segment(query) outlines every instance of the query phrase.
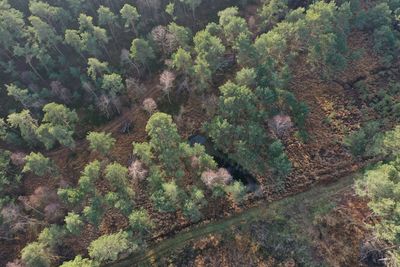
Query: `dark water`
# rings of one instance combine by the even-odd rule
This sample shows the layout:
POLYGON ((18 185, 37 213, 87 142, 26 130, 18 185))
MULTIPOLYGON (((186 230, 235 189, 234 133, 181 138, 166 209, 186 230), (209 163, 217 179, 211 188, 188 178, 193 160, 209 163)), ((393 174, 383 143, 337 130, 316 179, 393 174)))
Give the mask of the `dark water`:
POLYGON ((208 154, 212 156, 218 165, 219 168, 225 168, 230 173, 234 180, 241 181, 246 187, 248 192, 252 192, 256 191, 259 186, 258 182, 255 177, 241 166, 235 162, 228 158, 228 156, 219 150, 215 149, 214 144, 207 137, 200 135, 193 135, 188 138, 188 143, 192 146, 195 144, 200 144, 204 146, 208 154))

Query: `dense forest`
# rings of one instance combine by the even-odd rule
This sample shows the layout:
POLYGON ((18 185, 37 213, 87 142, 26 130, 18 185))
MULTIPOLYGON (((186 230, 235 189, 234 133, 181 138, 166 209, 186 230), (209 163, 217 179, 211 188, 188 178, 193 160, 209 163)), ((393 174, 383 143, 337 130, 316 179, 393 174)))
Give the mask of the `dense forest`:
POLYGON ((0 0, 0 266, 14 267, 81 266, 118 266, 128 260, 128 266, 400 266, 400 260, 400 26, 400 0, 218 0, 0 0), (146 262, 136 261, 153 247, 178 238, 182 232, 230 223, 229 233, 204 236, 208 241, 180 244, 182 248, 146 262), (245 216, 261 206, 295 199, 312 188, 313 204, 278 206, 280 211, 253 221, 245 216), (252 221, 242 229, 234 219, 237 215, 252 221), (343 186, 341 193, 331 193, 328 184, 343 186), (309 231, 299 231, 293 220, 301 221, 309 231), (342 181, 351 177, 351 185, 342 181))

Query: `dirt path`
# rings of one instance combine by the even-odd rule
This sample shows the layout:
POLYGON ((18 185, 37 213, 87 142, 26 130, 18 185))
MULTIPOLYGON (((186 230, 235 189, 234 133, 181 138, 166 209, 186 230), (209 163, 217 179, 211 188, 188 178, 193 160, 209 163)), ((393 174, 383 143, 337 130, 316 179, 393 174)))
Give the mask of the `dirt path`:
MULTIPOLYGON (((129 266, 157 266, 157 260, 167 255, 171 252, 177 249, 183 248, 188 242, 196 240, 209 234, 222 233, 229 230, 233 226, 244 224, 248 224, 257 220, 267 218, 277 211, 281 210, 290 211, 297 216, 299 216, 298 209, 305 203, 313 203, 328 200, 332 197, 342 193, 352 187, 354 174, 342 178, 328 185, 318 185, 313 187, 307 191, 270 203, 262 203, 258 206, 247 210, 239 214, 220 220, 194 227, 186 231, 179 233, 173 237, 160 242, 150 247, 148 250, 137 253, 116 263, 104 266, 122 267, 129 266)), ((300 216, 307 216, 307 214, 303 214, 300 216)))

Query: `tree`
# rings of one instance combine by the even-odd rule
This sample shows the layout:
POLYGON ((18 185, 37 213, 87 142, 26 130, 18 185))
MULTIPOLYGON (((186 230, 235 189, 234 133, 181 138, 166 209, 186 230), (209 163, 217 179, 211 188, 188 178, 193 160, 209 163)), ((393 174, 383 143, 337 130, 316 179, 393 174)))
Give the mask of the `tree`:
POLYGON ((180 73, 187 76, 191 73, 192 65, 193 65, 193 61, 189 52, 188 52, 182 48, 179 48, 172 56, 172 66, 180 73))
POLYGON ((279 141, 275 141, 270 145, 268 150, 269 154, 269 162, 275 173, 283 177, 289 174, 291 170, 291 163, 288 158, 286 154, 284 152, 284 148, 281 142, 279 141))
POLYGON ((174 15, 175 11, 175 4, 172 2, 171 2, 167 4, 165 10, 165 12, 169 15, 170 15, 173 20, 176 20, 177 17, 174 15))
POLYGON ((93 18, 84 14, 80 14, 78 19, 79 25, 79 30, 75 30, 67 29, 65 32, 65 43, 73 47, 81 56, 81 57, 87 59, 81 54, 86 52, 90 55, 96 56, 100 55, 100 47, 107 53, 105 46, 108 42, 108 38, 106 30, 100 27, 93 25, 93 18))
POLYGON ((51 249, 54 250, 58 247, 57 246, 61 245, 63 240, 62 240, 64 233, 62 227, 58 225, 52 224, 51 226, 44 228, 38 237, 38 242, 51 249))
POLYGON ((114 145, 116 140, 112 138, 111 133, 99 132, 89 132, 88 136, 87 134, 87 139, 90 143, 90 149, 95 150, 104 155, 107 155, 114 145))
POLYGON ((39 140, 44 143, 47 149, 52 148, 57 141, 61 144, 70 147, 74 147, 74 141, 72 136, 74 133, 75 124, 78 120, 78 117, 75 111, 72 111, 63 105, 54 103, 49 103, 44 106, 43 110, 45 113, 40 126, 36 131, 39 140))
POLYGON ((209 135, 216 145, 226 153, 228 153, 231 159, 235 161, 244 168, 256 172, 264 172, 265 166, 259 162, 264 162, 263 157, 265 157, 266 147, 268 141, 264 127, 264 115, 262 110, 259 111, 257 107, 259 106, 257 97, 254 92, 245 86, 240 86, 229 81, 220 88, 221 93, 218 113, 211 122, 205 125, 209 135))
POLYGON ((137 38, 132 41, 132 44, 130 50, 130 55, 133 60, 139 64, 140 64, 148 68, 152 63, 155 58, 154 50, 153 49, 147 40, 137 38))
POLYGON ((176 77, 174 73, 170 71, 166 70, 164 70, 160 76, 160 83, 162 87, 162 91, 167 95, 169 100, 170 100, 169 97, 170 91, 172 87, 176 77))
POLYGON ((233 45, 236 40, 240 34, 244 34, 246 36, 250 36, 251 34, 247 26, 246 21, 245 19, 238 16, 238 8, 236 7, 230 7, 218 12, 219 19, 219 23, 221 26, 223 30, 226 39, 230 45, 233 45))
POLYGON ((18 43, 25 37, 26 33, 25 25, 24 16, 22 12, 16 9, 12 8, 8 1, 2 1, 0 11, 0 22, 1 34, 2 38, 0 38, 0 43, 2 48, 10 55, 12 51, 12 48, 19 45, 18 43))
POLYGON ((157 112, 151 116, 146 126, 146 131, 151 139, 149 143, 151 147, 152 151, 158 154, 158 158, 167 172, 172 175, 176 175, 176 173, 180 168, 180 157, 182 153, 179 149, 179 144, 181 139, 178 133, 176 125, 172 121, 172 117, 164 113, 157 112))
POLYGON ((62 38, 58 35, 53 27, 44 21, 40 18, 36 16, 30 16, 28 19, 30 22, 32 26, 27 29, 33 34, 34 38, 33 42, 37 42, 40 47, 43 48, 51 49, 52 48, 56 50, 60 55, 64 55, 58 47, 58 44, 61 42, 62 38))
POLYGON ((120 164, 116 162, 115 162, 108 165, 107 166, 105 170, 105 176, 106 178, 114 187, 119 188, 123 188, 127 186, 128 186, 128 178, 127 180, 128 174, 128 169, 120 164))
POLYGON ((66 229, 72 234, 75 235, 79 235, 84 225, 84 224, 79 214, 77 214, 73 212, 69 212, 67 216, 66 216, 64 220, 66 225, 66 229))
POLYGON ((211 82, 212 78, 212 71, 210 67, 210 65, 204 58, 200 57, 198 57, 195 62, 195 64, 193 68, 194 72, 194 76, 196 81, 196 85, 199 90, 202 91, 206 90, 209 86, 211 82))
POLYGON ((42 176, 52 171, 53 167, 51 162, 49 158, 44 157, 40 152, 36 153, 32 152, 24 158, 26 162, 22 172, 32 172, 38 176, 42 176))
POLYGON ((89 205, 84 208, 83 213, 83 214, 88 221, 90 223, 97 227, 100 224, 104 211, 102 199, 98 196, 96 196, 92 198, 91 197, 89 205))
POLYGON ((22 104, 24 108, 28 108, 35 100, 35 96, 31 95, 28 89, 24 89, 20 88, 14 84, 8 84, 10 85, 6 85, 6 88, 8 96, 12 96, 14 99, 22 104))
POLYGON ((34 243, 30 243, 22 249, 21 256, 22 261, 28 266, 37 267, 47 267, 51 266, 50 254, 46 249, 44 245, 38 242, 32 242, 34 243))
POLYGON ((175 45, 174 50, 175 50, 180 47, 189 48, 189 44, 192 38, 192 32, 187 28, 179 25, 174 22, 171 22, 167 27, 168 32, 172 35, 175 45))
POLYGON ((152 114, 157 110, 157 103, 153 100, 155 99, 149 98, 147 98, 143 101, 142 106, 143 104, 143 109, 149 114, 151 115, 152 114))
POLYGON ((98 76, 99 75, 103 75, 103 74, 108 72, 108 63, 106 62, 102 62, 95 58, 89 58, 88 60, 88 64, 87 73, 90 78, 94 81, 96 81, 98 76))
POLYGON ((98 15, 98 24, 101 26, 107 26, 110 28, 111 32, 112 30, 117 23, 117 16, 113 13, 109 7, 106 7, 102 5, 100 5, 97 11, 98 15))
POLYGON ((13 113, 9 115, 8 116, 7 121, 10 125, 11 127, 15 128, 19 128, 22 138, 30 145, 34 145, 36 142, 36 132, 38 125, 37 120, 33 119, 29 111, 30 110, 23 110, 19 113, 13 113))
POLYGON ((225 188, 226 192, 229 193, 232 199, 235 203, 241 203, 243 200, 246 193, 245 191, 245 187, 241 182, 237 181, 234 182, 234 183, 230 185, 225 188))
POLYGON ((3 118, 0 118, 0 139, 1 139, 5 140, 7 133, 7 127, 6 123, 3 118))
POLYGON ((129 253, 137 249, 137 245, 129 241, 129 237, 127 232, 123 231, 116 232, 118 233, 108 235, 104 235, 93 241, 91 243, 88 249, 90 257, 96 261, 103 263, 109 262, 116 261, 121 254, 125 253, 129 253))
POLYGON ((133 211, 129 216, 129 221, 130 227, 133 231, 138 233, 140 234, 144 234, 150 231, 153 226, 153 224, 149 216, 148 212, 144 209, 142 208, 143 209, 133 211))
POLYGON ((246 86, 250 88, 252 88, 255 86, 256 82, 257 75, 255 69, 253 68, 242 68, 241 70, 236 73, 236 75, 235 80, 238 85, 242 86, 246 86))
POLYGON ((112 74, 104 74, 103 76, 101 88, 113 97, 114 97, 118 94, 123 91, 125 87, 123 83, 123 81, 121 75, 114 73, 110 73, 112 74))
POLYGON ((197 60, 201 59, 208 63, 211 70, 213 73, 217 69, 221 61, 221 59, 225 51, 225 47, 223 45, 221 41, 218 37, 214 36, 207 30, 203 30, 198 32, 197 32, 193 40, 195 46, 195 50, 197 54, 197 60))
POLYGON ((262 19, 262 24, 263 28, 270 29, 283 19, 284 19, 289 10, 287 0, 269 0, 271 1, 266 1, 259 12, 259 15, 262 19))
POLYGON ((128 4, 124 4, 124 5, 120 11, 121 16, 125 21, 124 27, 127 28, 131 27, 133 28, 136 33, 137 31, 136 24, 140 17, 140 15, 137 10, 137 8, 133 6, 128 4))
POLYGON ((195 17, 195 11, 197 7, 199 7, 202 2, 202 0, 180 0, 180 2, 184 3, 184 4, 189 6, 189 7, 192 11, 193 17, 195 17))
POLYGON ((89 259, 81 258, 83 257, 79 255, 75 257, 74 260, 70 261, 67 261, 63 263, 60 267, 94 267, 98 266, 98 264, 89 259))

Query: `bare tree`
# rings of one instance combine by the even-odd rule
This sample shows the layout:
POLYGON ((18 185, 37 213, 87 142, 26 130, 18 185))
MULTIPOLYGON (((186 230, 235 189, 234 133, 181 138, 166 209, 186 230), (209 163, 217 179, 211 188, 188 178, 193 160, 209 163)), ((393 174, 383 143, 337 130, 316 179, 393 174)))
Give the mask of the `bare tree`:
POLYGON ((163 55, 167 57, 175 51, 178 47, 178 42, 175 36, 175 35, 168 31, 167 27, 161 25, 154 27, 151 33, 152 39, 153 39, 161 51, 163 55))
POLYGON ((280 138, 281 137, 289 130, 293 127, 293 124, 290 117, 286 115, 277 115, 268 121, 268 125, 270 129, 276 136, 280 138))
POLYGON ((174 82, 176 78, 175 74, 172 72, 168 70, 164 70, 160 76, 160 83, 162 87, 162 90, 168 97, 170 103, 170 92, 173 87, 174 82))
POLYGON ((153 114, 157 109, 157 103, 153 100, 155 99, 150 98, 146 98, 143 102, 143 109, 150 114, 153 114))
POLYGON ((201 178, 204 183, 207 187, 212 188, 219 185, 227 185, 232 181, 232 177, 230 173, 224 168, 219 168, 218 171, 208 170, 203 172, 201 176, 201 178))
POLYGON ((113 107, 111 99, 109 96, 102 94, 98 99, 97 103, 96 103, 98 108, 102 114, 109 118, 114 114, 113 109, 113 107))
POLYGON ((12 153, 10 157, 12 164, 14 164, 16 166, 23 166, 25 164, 25 160, 26 154, 22 152, 15 152, 13 153, 12 153))
POLYGON ((142 162, 138 160, 134 160, 129 167, 129 174, 131 178, 135 181, 143 181, 146 177, 148 173, 148 170, 147 170, 142 162))
POLYGON ((71 94, 69 90, 65 87, 64 87, 60 81, 52 81, 50 84, 52 94, 64 103, 68 104, 69 103, 71 102, 71 94))

